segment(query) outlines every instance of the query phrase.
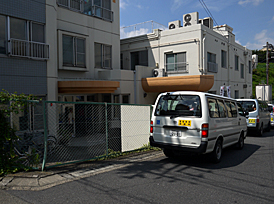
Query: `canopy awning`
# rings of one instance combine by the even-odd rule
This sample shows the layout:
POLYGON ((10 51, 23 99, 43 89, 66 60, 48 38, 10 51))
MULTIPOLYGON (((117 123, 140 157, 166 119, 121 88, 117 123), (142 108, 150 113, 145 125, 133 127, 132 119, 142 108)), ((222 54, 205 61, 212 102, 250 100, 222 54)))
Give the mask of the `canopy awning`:
POLYGON ((120 82, 114 81, 58 81, 58 93, 63 94, 79 94, 98 93, 114 93, 120 86, 120 82))
POLYGON ((185 76, 176 76, 162 77, 158 77, 142 78, 142 86, 144 91, 147 92, 160 92, 181 91, 199 91, 203 92, 207 91, 211 89, 214 83, 214 75, 189 75, 185 76))

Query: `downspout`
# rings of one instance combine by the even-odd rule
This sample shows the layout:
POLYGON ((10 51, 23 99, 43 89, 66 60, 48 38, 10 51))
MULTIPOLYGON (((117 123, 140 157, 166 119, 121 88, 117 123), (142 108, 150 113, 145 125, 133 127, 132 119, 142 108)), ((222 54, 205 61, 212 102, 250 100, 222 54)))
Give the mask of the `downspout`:
POLYGON ((206 32, 205 30, 203 34, 202 49, 202 75, 205 75, 206 73, 205 64, 205 59, 206 61, 205 57, 206 57, 205 49, 206 51, 205 47, 206 33, 206 32))
MULTIPOLYGON (((134 75, 134 104, 136 104, 137 97, 136 88, 136 70, 135 70, 133 71, 134 75)), ((136 69, 136 67, 134 68, 136 69)))

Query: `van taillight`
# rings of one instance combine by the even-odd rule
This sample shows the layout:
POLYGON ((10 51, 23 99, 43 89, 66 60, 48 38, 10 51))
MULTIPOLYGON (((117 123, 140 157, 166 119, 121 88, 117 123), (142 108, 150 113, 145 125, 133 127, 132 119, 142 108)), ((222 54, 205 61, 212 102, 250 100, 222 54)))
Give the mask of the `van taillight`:
POLYGON ((259 115, 257 115, 256 120, 257 123, 259 123, 259 115))
POLYGON ((153 133, 153 121, 151 121, 150 128, 150 133, 153 133))
POLYGON ((207 138, 208 136, 208 130, 209 126, 206 122, 205 124, 202 124, 202 138, 207 138))

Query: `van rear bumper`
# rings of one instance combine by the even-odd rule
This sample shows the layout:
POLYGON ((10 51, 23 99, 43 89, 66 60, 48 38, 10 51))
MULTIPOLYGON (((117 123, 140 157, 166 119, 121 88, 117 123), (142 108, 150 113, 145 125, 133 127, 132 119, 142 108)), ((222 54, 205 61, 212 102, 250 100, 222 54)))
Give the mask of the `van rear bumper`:
POLYGON ((155 142, 153 137, 151 136, 150 135, 149 142, 150 140, 150 145, 154 147, 164 148, 176 150, 183 152, 194 153, 200 154, 205 153, 207 148, 208 142, 204 141, 202 141, 200 146, 196 148, 183 146, 170 144, 163 143, 159 142, 155 142))

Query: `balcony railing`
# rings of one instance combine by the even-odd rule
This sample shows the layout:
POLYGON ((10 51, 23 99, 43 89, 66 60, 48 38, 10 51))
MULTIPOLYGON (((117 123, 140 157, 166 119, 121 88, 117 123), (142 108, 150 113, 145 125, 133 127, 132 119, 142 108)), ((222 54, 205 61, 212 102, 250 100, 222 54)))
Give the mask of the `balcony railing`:
POLYGON ((102 20, 113 21, 113 12, 111 10, 104 8, 94 5, 93 7, 92 5, 92 12, 93 16, 95 16, 99 18, 100 18, 104 19, 102 20))
POLYGON ((9 54, 10 56, 14 56, 25 57, 35 59, 49 59, 49 45, 48 45, 44 43, 33 42, 29 41, 14 39, 10 39, 9 46, 9 54))
POLYGON ((207 71, 210 72, 217 73, 218 71, 218 64, 216 63, 211 62, 207 62, 207 71))
POLYGON ((60 6, 67 8, 71 10, 77 11, 83 13, 87 15, 94 16, 102 19, 108 21, 112 22, 113 20, 113 11, 103 7, 95 5, 92 5, 92 0, 85 2, 82 0, 57 0, 57 4, 60 6))
POLYGON ((66 7, 67 8, 71 10, 74 10, 79 12, 83 12, 84 9, 83 4, 83 0, 57 0, 57 4, 60 6, 66 7))
POLYGON ((189 72, 188 67, 188 63, 186 62, 181 62, 177 63, 169 63, 165 65, 165 68, 168 73, 187 73, 189 72))

